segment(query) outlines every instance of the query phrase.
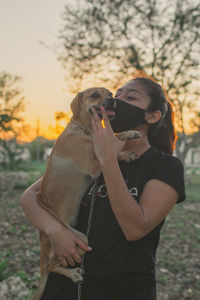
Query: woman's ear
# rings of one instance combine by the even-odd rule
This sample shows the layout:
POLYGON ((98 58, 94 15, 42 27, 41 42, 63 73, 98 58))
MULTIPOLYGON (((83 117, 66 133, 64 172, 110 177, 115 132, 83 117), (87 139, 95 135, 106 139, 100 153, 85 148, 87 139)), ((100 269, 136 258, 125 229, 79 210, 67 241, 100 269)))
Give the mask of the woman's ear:
POLYGON ((161 114, 160 110, 156 110, 152 112, 145 112, 145 118, 147 122, 147 123, 152 124, 153 124, 160 120, 162 115, 161 114))

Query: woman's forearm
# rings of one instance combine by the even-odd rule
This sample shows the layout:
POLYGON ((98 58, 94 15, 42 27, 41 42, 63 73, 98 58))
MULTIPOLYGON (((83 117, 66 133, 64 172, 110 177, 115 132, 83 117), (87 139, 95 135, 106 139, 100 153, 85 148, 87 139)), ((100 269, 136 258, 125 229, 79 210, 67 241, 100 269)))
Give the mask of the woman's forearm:
POLYGON ((91 248, 82 240, 60 223, 55 218, 39 205, 36 199, 36 194, 40 187, 41 182, 42 178, 31 186, 22 194, 20 202, 26 216, 32 224, 34 226, 41 231, 48 235, 51 246, 54 252, 60 261, 63 266, 66 267, 69 265, 73 266, 77 263, 81 263, 81 258, 80 254, 77 249, 77 246, 85 251, 91 251, 91 248))
POLYGON ((134 239, 138 239, 141 234, 141 229, 144 223, 144 217, 142 209, 137 203, 134 198, 130 193, 121 173, 118 163, 116 159, 110 158, 105 163, 101 165, 108 193, 111 206, 117 220, 127 240, 132 240, 134 235, 134 239))
POLYGON ((26 216, 33 226, 48 235, 54 231, 55 231, 59 230, 60 226, 62 226, 56 219, 38 204, 36 198, 36 190, 34 190, 30 188, 29 188, 22 194, 20 202, 26 216))

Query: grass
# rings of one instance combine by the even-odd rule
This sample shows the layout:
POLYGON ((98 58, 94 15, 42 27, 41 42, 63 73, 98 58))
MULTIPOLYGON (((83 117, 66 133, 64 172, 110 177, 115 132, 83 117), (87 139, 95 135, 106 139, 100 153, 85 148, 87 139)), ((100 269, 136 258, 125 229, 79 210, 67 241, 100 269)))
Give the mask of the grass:
POLYGON ((200 261, 199 257, 200 241, 200 223, 199 219, 200 197, 200 179, 199 168, 188 168, 185 173, 189 172, 189 180, 186 180, 186 200, 182 203, 175 206, 168 216, 161 232, 161 236, 159 248, 157 254, 157 275, 158 287, 160 298, 158 299, 189 299, 193 300, 200 299, 200 286, 199 282, 200 276, 200 261))
MULTIPOLYGON (((18 172, 22 171, 27 172, 35 172, 44 173, 46 166, 46 162, 41 161, 35 161, 30 160, 20 163, 14 170, 14 172, 18 172)), ((0 172, 4 172, 5 174, 10 172, 10 170, 5 170, 0 164, 0 172)))
POLYGON ((187 168, 186 171, 186 197, 187 199, 191 199, 193 203, 195 202, 199 202, 200 198, 200 168, 196 167, 197 168, 193 167, 191 168, 187 168))
MULTIPOLYGON (((199 218, 200 198, 200 176, 198 168, 190 168, 186 170, 186 174, 190 178, 186 180, 186 201, 175 206, 167 217, 161 232, 160 242, 157 254, 157 266, 156 266, 158 293, 158 300, 200 300, 200 261, 199 257, 200 245, 200 223, 199 218)), ((45 164, 32 162, 23 169, 18 170, 16 174, 26 173, 28 168, 28 176, 26 180, 22 180, 16 176, 11 185, 10 172, 0 172, 4 181, 8 176, 8 183, 5 182, 5 188, 0 190, 0 203, 2 208, 0 213, 1 217, 0 230, 1 235, 0 248, 5 250, 0 251, 0 282, 10 276, 19 276, 30 290, 29 297, 20 300, 30 299, 36 288, 39 277, 39 242, 38 233, 25 217, 19 203, 20 196, 24 190, 35 181, 41 177, 45 169, 45 164)))

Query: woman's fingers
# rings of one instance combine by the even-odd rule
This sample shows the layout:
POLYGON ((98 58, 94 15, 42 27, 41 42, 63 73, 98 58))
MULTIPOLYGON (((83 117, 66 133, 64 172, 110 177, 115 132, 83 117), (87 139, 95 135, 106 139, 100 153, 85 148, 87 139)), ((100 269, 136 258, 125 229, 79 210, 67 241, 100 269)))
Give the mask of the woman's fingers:
POLYGON ((58 258, 61 264, 65 267, 69 266, 68 265, 67 261, 66 261, 65 257, 62 256, 58 256, 58 258))
POLYGON ((75 266, 75 262, 72 256, 67 256, 66 259, 69 265, 74 266, 75 266))
POLYGON ((94 131, 97 131, 97 129, 95 121, 92 116, 91 121, 92 127, 94 131))
POLYGON ((111 127, 110 122, 107 115, 105 108, 102 106, 100 108, 102 113, 103 121, 104 119, 105 129, 106 127, 109 131, 113 132, 113 131, 111 127))
POLYGON ((79 263, 83 262, 82 261, 81 257, 77 252, 73 254, 73 258, 75 262, 79 263))
POLYGON ((67 265, 74 266, 75 266, 76 263, 79 263, 79 265, 82 261, 81 257, 77 252, 75 253, 71 256, 65 256, 67 257, 59 256, 58 257, 58 258, 61 264, 65 267, 69 266, 67 265))
POLYGON ((102 126, 100 121, 101 121, 95 109, 93 108, 95 107, 91 107, 92 113, 93 113, 92 118, 92 125, 94 130, 102 129, 101 128, 102 126))
MULTIPOLYGON (((94 130, 96 131, 102 129, 103 129, 103 127, 101 123, 101 120, 98 115, 96 111, 92 106, 91 108, 93 113, 92 118, 92 125, 94 130)), ((100 106, 100 109, 102 113, 102 115, 104 122, 105 128, 109 130, 109 131, 113 133, 112 126, 111 128, 110 122, 107 115, 105 108, 102 106, 100 106)))
MULTIPOLYGON (((77 263, 81 263, 82 261, 81 255, 80 255, 76 249, 75 248, 73 252, 72 250, 71 256, 67 256, 67 260, 70 265, 74 266, 76 262, 77 263)), ((77 246, 78 246, 84 250, 85 251, 91 251, 92 249, 92 248, 86 245, 82 240, 78 239, 76 241, 77 246)))
POLYGON ((90 251, 93 249, 90 247, 81 240, 79 239, 77 239, 76 242, 79 247, 86 251, 90 251))

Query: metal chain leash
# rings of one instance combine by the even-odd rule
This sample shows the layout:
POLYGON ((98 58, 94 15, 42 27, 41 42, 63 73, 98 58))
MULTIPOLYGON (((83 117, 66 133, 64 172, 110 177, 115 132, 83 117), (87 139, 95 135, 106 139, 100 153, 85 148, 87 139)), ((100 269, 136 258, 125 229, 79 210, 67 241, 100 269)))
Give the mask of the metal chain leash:
MULTIPOLYGON (((90 208, 89 212, 87 228, 86 232, 86 236, 89 237, 89 234, 91 229, 93 214, 94 210, 94 206, 97 192, 98 183, 98 179, 96 179, 93 187, 93 191, 91 200, 90 204, 90 208)), ((77 291, 77 300, 81 300, 81 296, 82 284, 84 282, 80 281, 82 282, 78 282, 77 291)), ((82 257, 82 261, 81 266, 82 270, 81 275, 84 275, 84 265, 85 253, 82 257)))

